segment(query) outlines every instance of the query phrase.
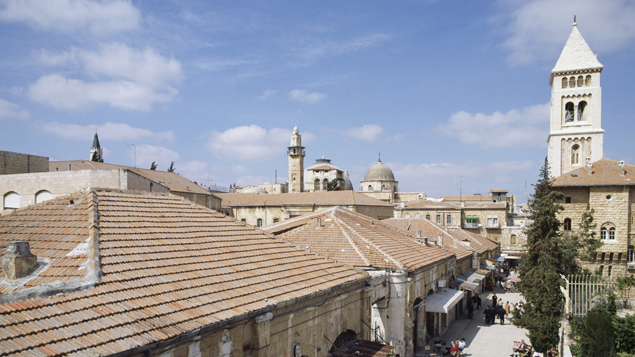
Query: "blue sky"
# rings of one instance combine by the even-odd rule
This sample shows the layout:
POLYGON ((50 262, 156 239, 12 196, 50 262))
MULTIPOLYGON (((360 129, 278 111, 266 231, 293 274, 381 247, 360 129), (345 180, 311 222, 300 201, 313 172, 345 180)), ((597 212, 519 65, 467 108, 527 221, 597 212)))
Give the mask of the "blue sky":
POLYGON ((97 129, 107 162, 149 168, 153 160, 165 171, 174 160, 177 172, 206 185, 257 184, 267 181, 287 181, 287 148, 293 126, 298 125, 306 150, 305 167, 323 154, 342 169, 347 169, 356 188, 381 151, 381 160, 393 170, 401 191, 427 192, 428 196, 467 194, 505 188, 523 200, 525 181, 530 192, 547 152, 549 75, 570 33, 574 14, 580 31, 602 64, 604 157, 635 163, 633 98, 635 75, 635 4, 631 1, 564 1, 542 0, 514 1, 180 1, 0 0, 0 149, 45 156, 55 160, 88 159, 93 135, 97 129))

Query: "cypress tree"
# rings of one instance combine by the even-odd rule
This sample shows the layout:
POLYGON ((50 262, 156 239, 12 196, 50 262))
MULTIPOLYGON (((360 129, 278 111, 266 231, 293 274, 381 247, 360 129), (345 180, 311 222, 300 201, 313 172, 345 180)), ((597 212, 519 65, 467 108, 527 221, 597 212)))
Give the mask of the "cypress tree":
POLYGON ((563 314, 562 309, 563 295, 561 289, 564 282, 561 278, 561 274, 571 273, 571 267, 575 266, 574 255, 566 252, 563 248, 563 242, 559 229, 561 224, 556 215, 564 208, 556 202, 562 201, 564 197, 563 193, 551 191, 552 182, 549 176, 549 166, 546 158, 538 182, 534 185, 535 192, 529 203, 529 219, 533 221, 527 231, 527 256, 520 268, 519 274, 521 280, 519 287, 526 301, 523 314, 513 321, 515 325, 521 326, 529 331, 528 336, 534 349, 538 352, 545 352, 552 347, 558 345, 560 322, 563 314))

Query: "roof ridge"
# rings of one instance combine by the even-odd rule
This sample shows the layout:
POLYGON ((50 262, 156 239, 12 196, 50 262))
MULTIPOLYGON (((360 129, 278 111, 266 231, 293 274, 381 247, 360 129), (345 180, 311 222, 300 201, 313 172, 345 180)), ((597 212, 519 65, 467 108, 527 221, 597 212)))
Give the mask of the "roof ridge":
MULTIPOLYGON (((370 262, 360 250, 356 243, 353 240, 346 231, 345 229, 342 229, 342 232, 349 242, 353 247, 353 248, 363 261, 364 261, 365 265, 369 266, 373 265, 370 262)), ((339 218, 334 215, 332 215, 335 220, 339 225, 344 227, 350 230, 339 218)))
POLYGON ((88 199, 88 224, 89 246, 89 251, 87 257, 87 270, 85 278, 95 283, 98 283, 103 273, 101 265, 100 242, 99 213, 99 200, 96 189, 88 187, 87 191, 88 199))
POLYGON ((382 254, 388 258, 394 264, 401 269, 404 269, 404 266, 390 255, 380 248, 373 243, 361 236, 361 234, 355 230, 349 227, 346 223, 342 222, 343 225, 345 226, 355 234, 356 234, 358 238, 370 245, 377 250, 382 254))

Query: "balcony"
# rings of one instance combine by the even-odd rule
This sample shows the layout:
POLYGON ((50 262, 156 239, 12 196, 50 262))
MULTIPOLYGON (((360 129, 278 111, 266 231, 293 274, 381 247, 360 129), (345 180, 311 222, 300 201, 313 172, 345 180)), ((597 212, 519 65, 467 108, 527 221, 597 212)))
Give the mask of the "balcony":
POLYGON ((470 229, 475 229, 479 228, 479 224, 477 223, 469 222, 471 223, 466 222, 464 223, 463 224, 463 228, 470 229))

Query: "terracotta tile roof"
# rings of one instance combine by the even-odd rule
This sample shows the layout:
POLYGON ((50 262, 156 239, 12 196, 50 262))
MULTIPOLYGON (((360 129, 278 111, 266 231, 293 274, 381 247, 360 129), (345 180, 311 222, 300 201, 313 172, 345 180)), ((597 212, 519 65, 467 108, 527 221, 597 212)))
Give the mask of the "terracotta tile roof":
POLYGON ((552 187, 581 186, 631 185, 635 185, 635 165, 624 164, 624 175, 620 175, 619 161, 606 159, 602 159, 592 163, 592 171, 589 173, 586 168, 579 168, 555 178, 552 183, 552 187))
POLYGON ((439 235, 443 235, 443 247, 451 251, 460 260, 472 254, 473 249, 461 244, 454 247, 454 236, 450 235, 447 231, 440 226, 426 219, 389 218, 381 221, 407 231, 416 235, 419 230, 423 238, 432 238, 438 241, 439 235))
POLYGON ((468 201, 492 201, 492 195, 465 195, 463 196, 440 196, 440 198, 442 198, 446 200, 447 201, 461 201, 459 200, 468 201))
POLYGON ((257 207, 264 206, 277 206, 307 204, 312 204, 325 206, 346 205, 373 206, 393 207, 390 203, 378 200, 361 193, 353 191, 323 191, 321 192, 284 193, 276 194, 236 193, 221 193, 217 194, 222 200, 222 205, 224 208, 253 206, 257 207))
POLYGON ((460 206, 457 204, 446 202, 445 201, 437 202, 429 200, 416 200, 418 201, 413 201, 405 203, 405 208, 408 209, 460 209, 460 206))
POLYGON ((330 209, 298 217, 266 228, 266 232, 273 234, 300 246, 344 264, 360 267, 365 267, 415 270, 438 261, 452 258, 453 254, 437 246, 428 246, 418 243, 414 239, 414 235, 390 225, 361 214, 344 209, 336 207, 330 209), (321 218, 321 227, 317 225, 317 218, 321 218))
POLYGON ((168 188, 173 192, 185 192, 215 196, 211 192, 182 176, 177 173, 131 167, 120 165, 105 163, 95 162, 87 160, 72 160, 70 161, 50 161, 49 164, 50 171, 66 171, 89 170, 102 170, 123 169, 128 170, 155 182, 160 183, 168 188), (67 169, 70 163, 71 169, 67 169))
POLYGON ((449 233, 461 240, 467 240, 471 242, 471 246, 478 250, 478 249, 493 250, 497 249, 499 247, 499 243, 487 237, 461 229, 456 230, 450 230, 449 233), (480 246, 484 248, 476 248, 480 245, 480 246))
POLYGON ((275 307, 278 303, 369 279, 367 274, 323 258, 248 226, 244 226, 222 215, 170 194, 140 193, 89 189, 84 192, 52 200, 0 217, 0 254, 5 254, 7 240, 19 239, 31 242, 35 254, 53 259, 49 269, 58 268, 52 275, 62 282, 38 286, 45 291, 84 274, 101 270, 102 274, 93 285, 78 291, 42 298, 9 302, 20 290, 0 297, 0 355, 67 355, 90 356, 107 355, 174 338, 200 328, 275 307), (70 253, 88 238, 93 239, 87 253, 69 257, 70 253), (91 267, 77 263, 96 257, 100 258, 91 267))

